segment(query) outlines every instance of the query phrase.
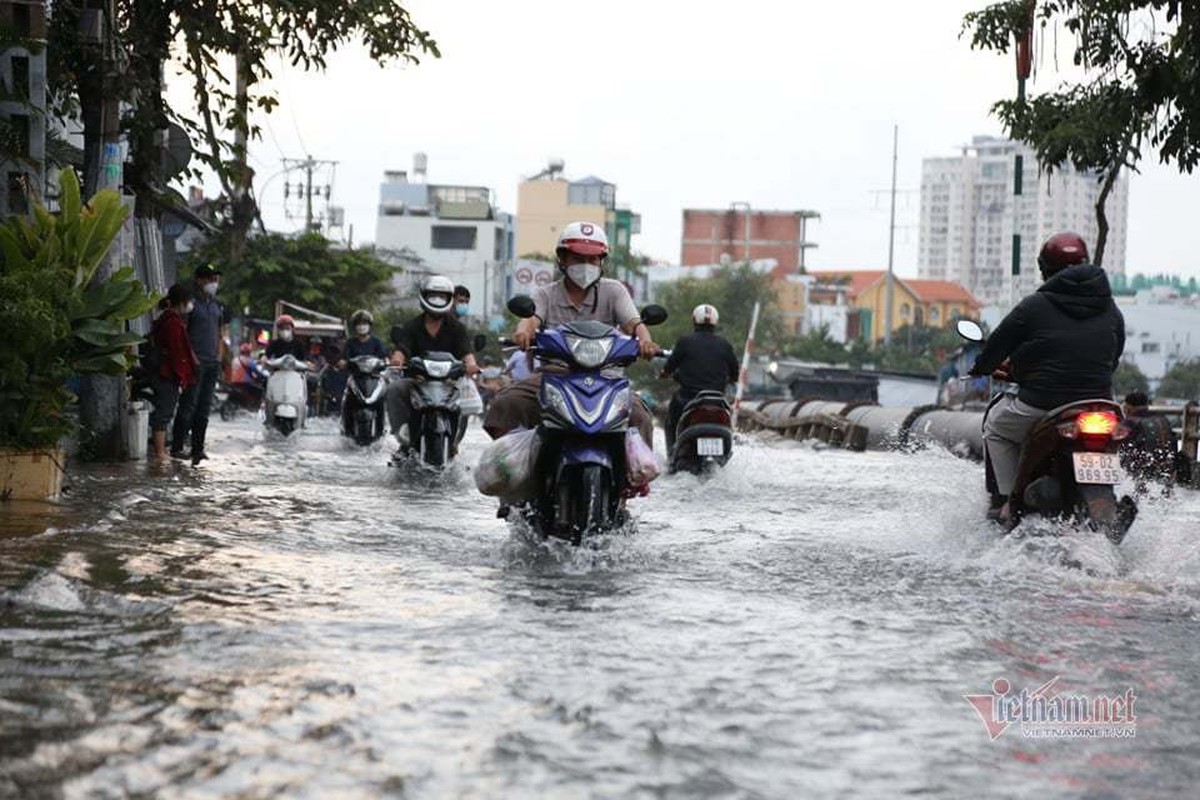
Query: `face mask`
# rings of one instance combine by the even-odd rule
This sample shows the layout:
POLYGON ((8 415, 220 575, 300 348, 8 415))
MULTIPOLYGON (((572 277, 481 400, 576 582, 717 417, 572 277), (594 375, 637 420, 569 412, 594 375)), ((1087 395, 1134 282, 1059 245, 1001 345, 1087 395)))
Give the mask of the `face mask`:
POLYGON ((283 341, 287 342, 293 340, 293 331, 290 329, 284 329, 279 332, 279 338, 283 341))
POLYGON ((367 335, 370 331, 370 324, 358 324, 355 329, 357 334, 361 336, 367 335))
POLYGON ((583 289, 587 289, 600 278, 601 268, 597 265, 585 263, 571 265, 567 267, 567 273, 569 278, 579 287, 583 289))
POLYGON ((210 282, 205 284, 203 288, 206 294, 210 296, 214 296, 218 290, 219 282, 210 282))
POLYGON ((455 311, 457 316, 461 317, 466 316, 470 313, 470 308, 469 304, 462 303, 455 306, 455 311))
POLYGON ((189 301, 184 309, 184 313, 191 313, 194 308, 194 302, 189 301))

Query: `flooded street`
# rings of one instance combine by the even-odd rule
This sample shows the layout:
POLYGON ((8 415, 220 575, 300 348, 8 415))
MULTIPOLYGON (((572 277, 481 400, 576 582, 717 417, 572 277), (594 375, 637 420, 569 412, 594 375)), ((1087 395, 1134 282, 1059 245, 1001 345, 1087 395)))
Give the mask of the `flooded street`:
POLYGON ((485 443, 476 421, 454 474, 435 479, 387 468, 388 447, 356 451, 323 419, 293 441, 269 440, 251 418, 211 427, 211 459, 201 467, 94 466, 75 473, 70 498, 48 517, 23 509, 0 511, 0 797, 771 797, 838 796, 1193 796, 1200 773, 1200 496, 1147 500, 1121 551, 1093 537, 1003 539, 983 520, 981 466, 935 451, 911 455, 817 450, 809 444, 748 440, 713 481, 675 475, 657 480, 650 498, 632 503, 640 530, 590 551, 537 543, 495 518, 496 501, 478 495, 468 470, 485 443), (1090 695, 1137 694, 1135 739, 1030 739, 1014 728, 992 741, 965 694, 989 694, 997 677, 1031 691, 1058 675, 1062 691, 1090 695))

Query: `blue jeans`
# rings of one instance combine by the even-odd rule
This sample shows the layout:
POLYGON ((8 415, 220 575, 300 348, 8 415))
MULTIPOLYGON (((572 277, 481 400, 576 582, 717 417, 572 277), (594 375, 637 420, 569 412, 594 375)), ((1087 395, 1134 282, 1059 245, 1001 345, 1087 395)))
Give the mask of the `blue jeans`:
POLYGON ((180 451, 190 431, 191 439, 191 450, 193 454, 204 452, 205 439, 212 402, 221 369, 220 362, 203 362, 197 368, 198 382, 183 391, 173 425, 172 451, 180 451))

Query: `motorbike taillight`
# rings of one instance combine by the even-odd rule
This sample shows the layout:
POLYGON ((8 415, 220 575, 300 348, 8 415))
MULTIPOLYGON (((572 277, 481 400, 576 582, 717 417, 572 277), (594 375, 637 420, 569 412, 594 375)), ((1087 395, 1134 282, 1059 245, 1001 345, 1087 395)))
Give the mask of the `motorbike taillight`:
POLYGON ((1075 423, 1081 435, 1100 435, 1111 436, 1118 427, 1119 420, 1116 414, 1110 411, 1093 411, 1080 414, 1076 419, 1075 423))
POLYGON ((730 413, 725 409, 718 406, 700 406, 688 412, 686 419, 689 424, 711 424, 728 426, 730 423, 730 413))

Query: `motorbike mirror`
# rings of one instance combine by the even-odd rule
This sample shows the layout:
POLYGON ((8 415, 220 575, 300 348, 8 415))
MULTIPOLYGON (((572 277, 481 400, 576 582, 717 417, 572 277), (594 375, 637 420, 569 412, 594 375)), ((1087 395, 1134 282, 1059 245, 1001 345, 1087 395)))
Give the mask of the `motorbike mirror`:
POLYGON ((959 336, 971 342, 982 342, 984 339, 984 333, 980 325, 973 320, 965 319, 959 319, 956 324, 956 329, 959 336))
POLYGON ((662 306, 655 304, 651 304, 644 307, 641 312, 641 316, 642 322, 648 326, 655 326, 661 324, 667 320, 668 316, 667 310, 662 306))
POLYGON ((536 307, 532 298, 526 295, 516 295, 509 300, 506 305, 509 311, 516 316, 520 318, 525 319, 535 316, 536 307))
POLYGON ((488 341, 486 335, 481 333, 475 335, 473 339, 473 348, 475 352, 483 351, 487 346, 488 341))

